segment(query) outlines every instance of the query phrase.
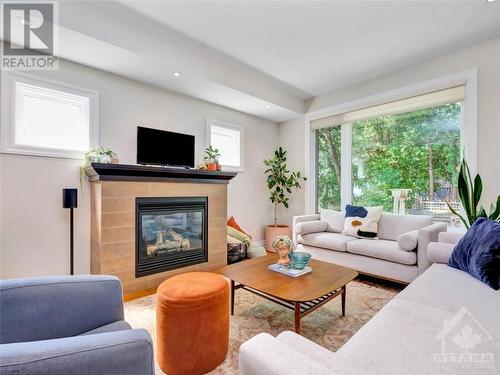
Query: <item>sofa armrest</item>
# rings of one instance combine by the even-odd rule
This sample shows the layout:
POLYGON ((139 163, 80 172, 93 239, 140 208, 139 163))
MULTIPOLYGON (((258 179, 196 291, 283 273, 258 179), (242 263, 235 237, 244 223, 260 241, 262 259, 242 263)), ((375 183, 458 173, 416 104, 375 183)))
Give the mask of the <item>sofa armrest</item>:
POLYGON ((293 375, 311 374, 318 375, 334 375, 329 369, 270 335, 265 333, 262 333, 255 336, 241 345, 239 355, 239 371, 240 375, 259 375, 263 374, 270 375, 280 375, 284 374, 293 375))
POLYGON ((421 274, 429 267, 431 263, 427 256, 427 248, 430 242, 436 242, 438 239, 439 233, 446 232, 447 228, 446 223, 434 223, 419 230, 418 239, 417 259, 418 273, 421 274))
POLYGON ((438 237, 438 241, 441 243, 446 243, 456 245, 460 240, 463 237, 464 233, 454 232, 441 232, 438 237))
POLYGON ((74 336, 107 324, 124 319, 121 283, 117 277, 102 275, 83 275, 79 276, 63 276, 0 280, 0 287, 0 344, 46 340, 74 336))
POLYGON ((293 240, 294 244, 297 245, 297 239, 298 235, 296 232, 295 228, 298 223, 313 221, 317 221, 320 220, 320 214, 310 214, 306 215, 295 216, 294 215, 292 224, 293 240))
POLYGON ((428 244, 427 252, 427 256, 430 262, 435 263, 442 263, 447 264, 455 245, 447 243, 436 242, 432 242, 428 244))
POLYGON ((0 374, 12 374, 10 373, 63 375, 108 374, 133 375, 143 374, 154 375, 153 345, 149 334, 143 329, 137 330, 128 330, 50 340, 26 342, 0 345, 0 374))

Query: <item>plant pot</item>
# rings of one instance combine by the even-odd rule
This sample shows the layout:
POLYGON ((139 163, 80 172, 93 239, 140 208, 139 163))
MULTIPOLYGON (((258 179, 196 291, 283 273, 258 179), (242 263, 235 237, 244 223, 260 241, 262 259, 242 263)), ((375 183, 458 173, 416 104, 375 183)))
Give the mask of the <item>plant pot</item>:
POLYGON ((103 155, 97 154, 99 155, 94 155, 90 156, 90 162, 97 163, 99 163, 110 164, 112 160, 112 157, 108 155, 103 155))
POLYGON ((217 163, 208 163, 207 166, 207 170, 212 171, 217 171, 217 163))
POLYGON ((284 235, 290 236, 290 227, 287 225, 278 225, 276 226, 272 225, 268 225, 265 230, 266 244, 266 250, 271 252, 275 252, 272 246, 273 239, 274 240, 277 236, 284 235))
POLYGON ((217 163, 216 165, 216 169, 217 171, 221 171, 222 170, 222 166, 221 165, 217 163))

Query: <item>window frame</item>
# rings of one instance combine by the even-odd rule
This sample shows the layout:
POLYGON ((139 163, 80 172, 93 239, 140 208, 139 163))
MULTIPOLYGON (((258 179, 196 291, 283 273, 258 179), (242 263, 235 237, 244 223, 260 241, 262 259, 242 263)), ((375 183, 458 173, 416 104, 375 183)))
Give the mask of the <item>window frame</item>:
POLYGON ((209 146, 211 143, 211 130, 212 126, 223 128, 239 132, 240 137, 239 141, 240 165, 238 166, 227 165, 221 164, 223 170, 233 172, 244 172, 245 170, 244 149, 245 151, 245 136, 244 127, 212 119, 208 118, 206 120, 206 146, 209 146))
MULTIPOLYGON (((315 130, 312 126, 312 121, 323 118, 403 99, 453 87, 460 85, 465 85, 465 99, 462 106, 461 139, 462 152, 468 162, 471 175, 475 175, 477 168, 477 68, 469 70, 389 91, 344 103, 306 114, 304 122, 305 136, 305 158, 306 176, 316 176, 316 143, 315 130)), ((341 203, 342 207, 351 202, 352 194, 351 183, 352 177, 347 174, 351 169, 345 169, 351 161, 351 152, 345 153, 342 149, 341 154, 341 203)), ((306 212, 318 212, 316 192, 316 178, 308 178, 305 185, 305 204, 306 212)), ((350 124, 343 124, 342 127, 353 126, 350 124)), ((347 137, 350 135, 345 133, 343 137, 347 137)))
POLYGON ((97 91, 66 84, 47 79, 19 73, 7 72, 2 72, 1 78, 2 82, 1 99, 1 121, 2 125, 0 131, 1 137, 0 148, 0 152, 6 154, 26 155, 33 156, 62 158, 75 159, 83 159, 84 155, 86 151, 62 149, 56 148, 17 144, 15 140, 16 120, 20 114, 18 112, 20 105, 16 88, 17 83, 29 85, 49 90, 53 90, 88 98, 89 145, 89 148, 97 147, 99 143, 99 94, 97 91))

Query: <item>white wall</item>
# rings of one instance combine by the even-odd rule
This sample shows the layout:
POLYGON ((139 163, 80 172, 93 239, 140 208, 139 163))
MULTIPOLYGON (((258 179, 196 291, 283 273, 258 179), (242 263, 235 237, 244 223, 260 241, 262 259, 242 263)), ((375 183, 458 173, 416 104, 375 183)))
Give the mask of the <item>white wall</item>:
MULTIPOLYGON (((300 119, 293 120, 280 124, 280 136, 279 140, 282 147, 287 150, 287 161, 289 169, 293 171, 299 170, 303 174, 305 169, 304 138, 305 131, 304 128, 304 118, 298 118, 300 119)), ((304 192, 305 182, 301 182, 302 189, 294 190, 290 198, 289 208, 280 210, 281 217, 283 218, 282 222, 291 225, 293 216, 304 214, 305 206, 304 192)), ((306 176, 307 178, 311 178, 311 176, 306 176)))
MULTIPOLYGON (((391 74, 374 79, 352 86, 339 89, 311 100, 308 113, 373 95, 467 70, 477 68, 478 74, 477 133, 477 161, 478 173, 482 176, 484 186, 483 199, 488 209, 490 204, 494 201, 500 192, 500 157, 498 153, 498 142, 500 138, 500 37, 492 40, 434 58, 391 74)), ((280 141, 289 151, 291 159, 300 161, 304 154, 304 119, 286 122, 280 125, 280 141)), ((294 199, 294 205, 289 209, 289 213, 304 212, 304 190, 302 189, 294 199)), ((303 164, 297 168, 305 168, 303 164)))
MULTIPOLYGON (((272 206, 268 203, 262 162, 263 158, 272 154, 278 142, 278 125, 239 112, 66 61, 62 61, 58 72, 34 72, 39 76, 98 91, 100 95, 100 144, 113 150, 117 153, 121 163, 135 163, 136 153, 136 126, 142 125, 196 135, 196 158, 200 161, 205 145, 205 121, 208 117, 245 127, 245 172, 241 173, 230 182, 228 189, 228 215, 234 215, 244 228, 251 232, 255 240, 263 240, 263 227, 272 220, 272 206)), ((68 272, 69 233, 68 212, 62 208, 62 187, 79 187, 79 160, 22 156, 2 154, 0 158, 0 244, 1 278, 41 275, 64 274, 68 272)), ((90 264, 90 210, 89 205, 90 193, 87 185, 86 191, 79 194, 79 206, 76 210, 76 273, 89 273, 90 264)))

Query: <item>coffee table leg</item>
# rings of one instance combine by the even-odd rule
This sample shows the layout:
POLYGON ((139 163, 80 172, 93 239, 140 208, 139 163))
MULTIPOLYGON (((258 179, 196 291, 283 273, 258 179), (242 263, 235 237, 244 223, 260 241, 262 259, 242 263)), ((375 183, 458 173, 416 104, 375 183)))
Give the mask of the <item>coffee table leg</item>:
POLYGON ((231 311, 231 315, 234 315, 234 304, 235 286, 235 281, 233 280, 231 280, 231 311))
POLYGON ((345 284, 342 288, 341 300, 342 302, 342 316, 345 316, 345 312, 346 296, 346 287, 345 284))
POLYGON ((301 313, 300 310, 300 302, 295 302, 295 332, 298 334, 300 334, 301 313))

